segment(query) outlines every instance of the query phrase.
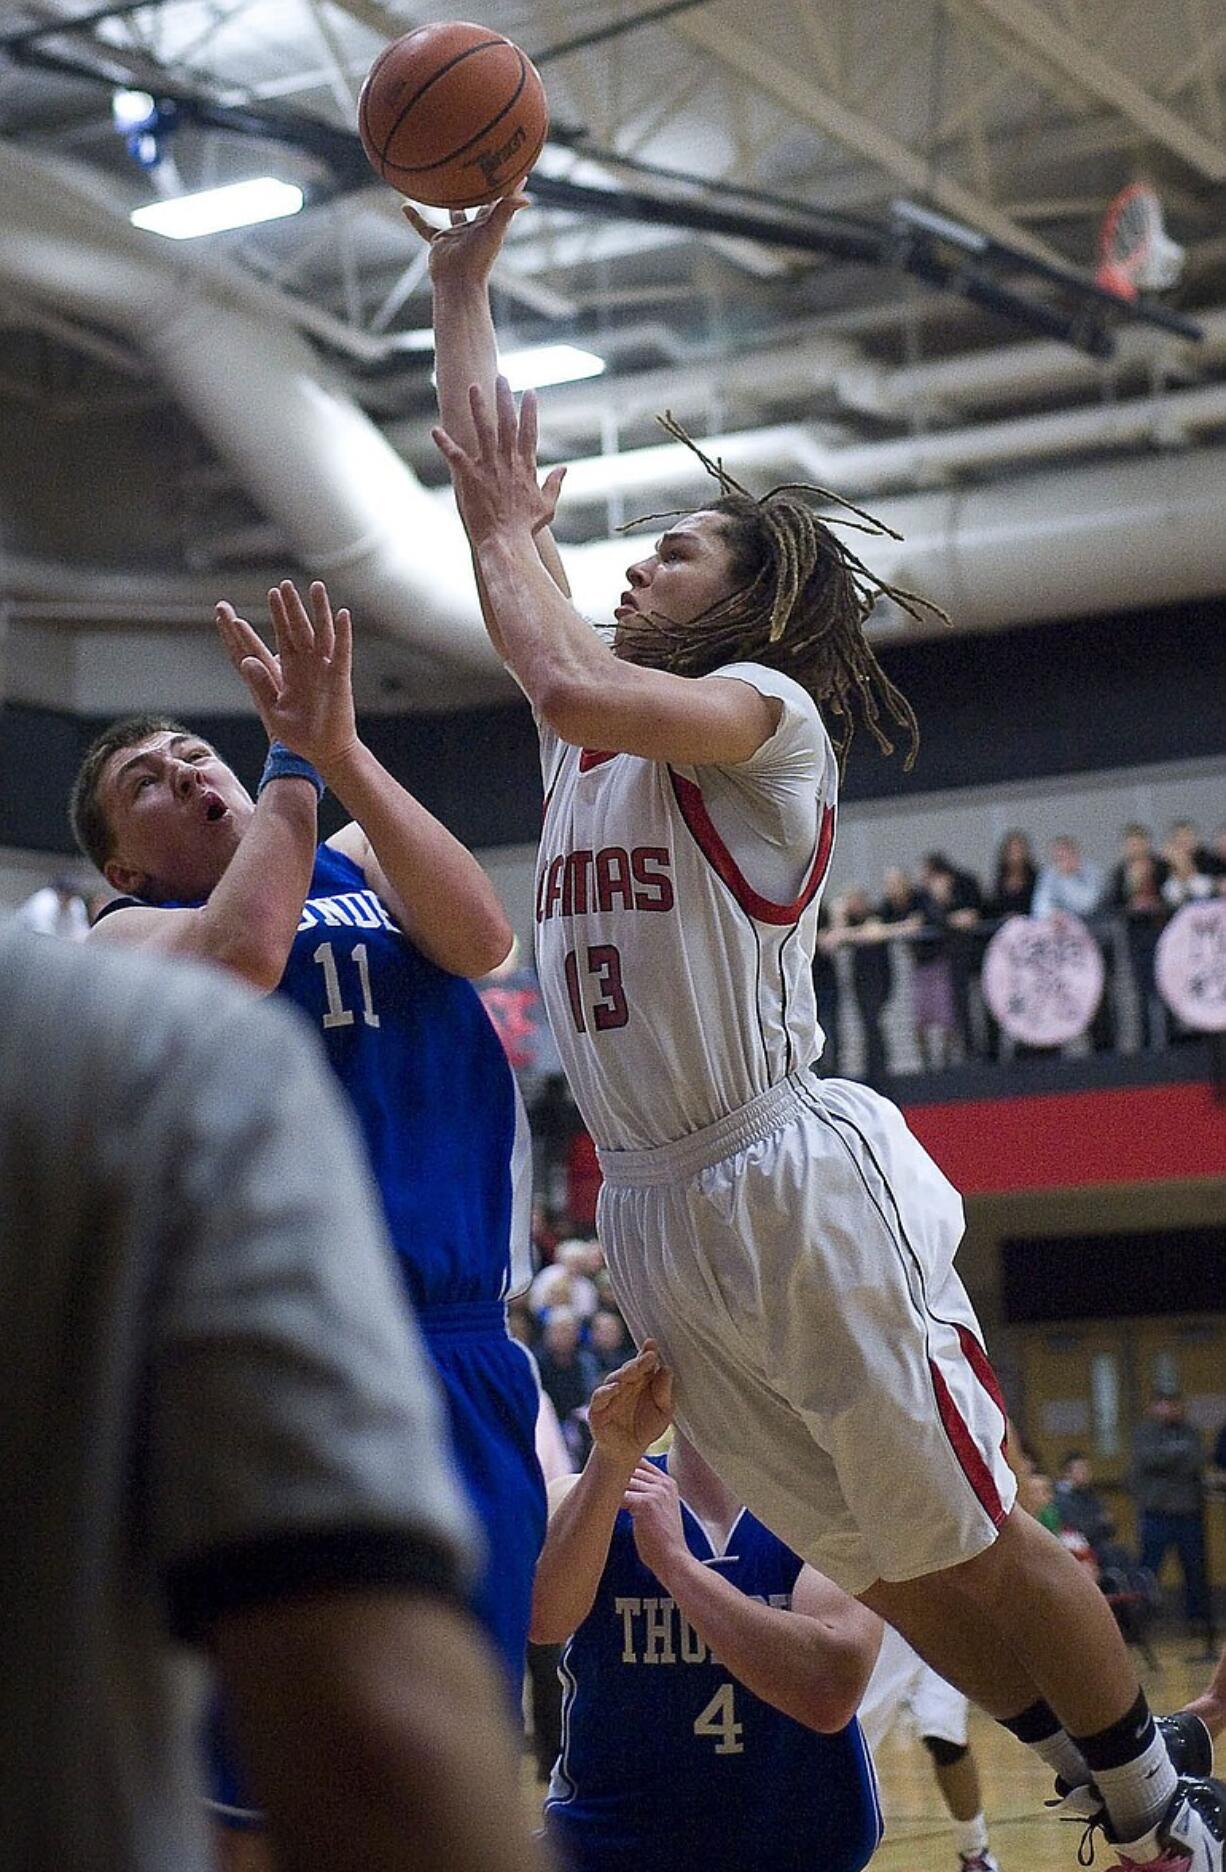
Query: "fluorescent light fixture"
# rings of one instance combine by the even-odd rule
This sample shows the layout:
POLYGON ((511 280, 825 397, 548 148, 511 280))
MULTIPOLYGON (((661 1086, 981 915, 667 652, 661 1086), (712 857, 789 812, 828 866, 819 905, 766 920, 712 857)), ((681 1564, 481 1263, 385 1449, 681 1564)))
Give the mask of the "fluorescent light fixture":
POLYGON ((248 226, 297 213, 303 205, 303 190, 270 177, 262 177, 223 187, 155 202, 131 212, 130 219, 135 226, 175 239, 190 239, 234 228, 248 226))
POLYGON ((499 369, 515 391, 588 378, 602 374, 606 368, 605 360, 593 353, 563 343, 531 347, 509 353, 499 359, 499 369))

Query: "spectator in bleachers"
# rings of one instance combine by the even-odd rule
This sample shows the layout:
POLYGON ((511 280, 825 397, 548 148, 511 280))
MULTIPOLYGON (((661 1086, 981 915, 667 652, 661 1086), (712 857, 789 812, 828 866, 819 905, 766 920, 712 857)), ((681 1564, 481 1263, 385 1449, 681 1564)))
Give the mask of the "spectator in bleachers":
POLYGON ((537 1356, 542 1388, 550 1399, 562 1424, 574 1412, 585 1408, 599 1379, 599 1370, 594 1356, 580 1342, 581 1323, 571 1308, 556 1305, 545 1317, 537 1356))
MULTIPOLYGON (((1049 849, 1049 861, 1039 872, 1030 913, 1040 919, 1060 912, 1090 922, 1103 907, 1107 893, 1107 881, 1100 866, 1083 857, 1078 842, 1067 834, 1052 839, 1049 849)), ((1109 983, 1112 967, 1112 956, 1099 942, 1108 981, 1091 1026, 1091 1040, 1095 1051, 1104 1051, 1113 1044, 1113 1026, 1109 983)))
POLYGON ((1216 880, 1204 866, 1212 861, 1212 855, 1205 853, 1192 841, 1172 839, 1167 848, 1168 873, 1161 889, 1166 904, 1173 911, 1191 902, 1204 901, 1217 893, 1216 880))
POLYGON ((1004 836, 998 848, 993 882, 983 909, 984 916, 991 921, 1002 921, 1011 916, 1029 915, 1038 873, 1029 836, 1022 831, 1014 830, 1004 836))
POLYGON ((982 962, 982 945, 979 929, 983 911, 983 894, 978 881, 973 874, 954 865, 943 852, 931 852, 922 861, 920 872, 921 889, 931 895, 935 883, 939 883, 940 893, 949 896, 945 910, 947 952, 951 974, 956 1027, 965 1057, 973 1057, 978 1050, 971 1012, 971 986, 982 962))
POLYGON ((1055 1485, 1055 1500, 1064 1527, 1073 1529, 1083 1535, 1097 1557, 1112 1540, 1115 1532, 1114 1522, 1094 1486, 1090 1461, 1081 1451, 1072 1451, 1065 1459, 1060 1476, 1055 1485))
POLYGON ((1083 857, 1078 842, 1069 835, 1061 835, 1052 840, 1049 847, 1048 862, 1039 872, 1031 905, 1031 914, 1040 919, 1059 911, 1086 920, 1092 918, 1102 906, 1106 892, 1106 884, 1101 868, 1083 857))
POLYGON ((843 895, 840 910, 841 935, 850 952, 852 987, 862 1026, 865 1052, 863 1078, 871 1086, 880 1090, 888 1078, 888 1065, 881 1020, 893 989, 893 963, 890 945, 885 939, 885 928, 862 887, 854 887, 843 895))
POLYGON ((559 1243, 552 1263, 538 1272, 528 1291, 529 1308, 539 1320, 554 1307, 563 1306, 570 1309, 582 1324, 592 1318, 601 1303, 597 1287, 587 1270, 590 1262, 589 1244, 578 1237, 559 1243))
POLYGON ((601 1379, 619 1368, 634 1356, 634 1348, 621 1313, 611 1307, 602 1307, 593 1317, 589 1325, 588 1347, 596 1361, 601 1379))
POLYGON ((1158 939, 1170 913, 1163 891, 1171 868, 1154 849, 1149 829, 1135 822, 1125 827, 1122 837, 1122 855, 1111 876, 1108 901, 1123 914, 1130 963, 1138 1002, 1143 1044, 1150 1045, 1154 1037, 1155 961, 1158 939))
POLYGON ((14 914, 17 921, 38 932, 80 942, 88 934, 90 919, 86 899, 79 885, 71 876, 64 874, 54 878, 20 904, 14 914))
POLYGON ((924 1065, 937 1071, 951 1063, 958 1027, 950 922, 955 896, 955 880, 950 868, 930 868, 917 896, 921 929, 910 941, 914 963, 912 986, 913 1019, 919 1051, 924 1065))
POLYGON ((1203 841, 1199 828, 1195 822, 1185 819, 1172 821, 1168 830, 1165 855, 1173 865, 1175 853, 1186 854, 1193 862, 1187 868, 1206 876, 1217 877, 1218 854, 1203 841))
POLYGON ((1175 1548, 1183 1575, 1185 1612, 1189 1626, 1205 1623, 1209 1607, 1204 1532, 1204 1450, 1200 1433, 1186 1421, 1183 1398, 1175 1386, 1156 1386, 1145 1418, 1134 1433, 1131 1483, 1138 1511, 1141 1565, 1158 1577, 1169 1550, 1175 1548))
POLYGON ((883 895, 877 911, 878 918, 884 923, 895 926, 895 933, 921 927, 922 917, 918 895, 907 873, 899 867, 886 868, 883 877, 883 895))

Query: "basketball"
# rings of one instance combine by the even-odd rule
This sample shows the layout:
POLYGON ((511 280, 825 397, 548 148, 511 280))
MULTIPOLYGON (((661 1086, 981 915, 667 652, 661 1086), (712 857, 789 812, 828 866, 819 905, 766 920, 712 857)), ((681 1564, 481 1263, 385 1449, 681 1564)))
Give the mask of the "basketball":
POLYGON ((375 61, 363 85, 358 104, 358 128, 365 151, 378 176, 414 200, 437 207, 462 208, 489 203, 517 187, 537 160, 548 130, 548 105, 542 80, 530 60, 511 41, 487 27, 463 22, 424 24, 389 44, 375 61))

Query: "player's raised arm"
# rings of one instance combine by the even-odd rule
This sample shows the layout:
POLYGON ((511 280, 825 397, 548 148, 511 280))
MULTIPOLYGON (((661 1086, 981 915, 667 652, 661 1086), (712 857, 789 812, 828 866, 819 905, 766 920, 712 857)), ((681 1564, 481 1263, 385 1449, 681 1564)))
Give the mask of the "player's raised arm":
POLYGON ((85 842, 114 889, 156 906, 200 899, 200 908, 122 908, 98 923, 95 937, 220 964, 265 993, 275 988, 284 970, 312 874, 320 782, 312 774, 352 733, 352 697, 332 666, 331 619, 309 614, 288 582, 268 594, 276 651, 224 602, 217 606, 217 625, 228 655, 249 689, 272 743, 283 743, 280 756, 271 753, 255 804, 210 744, 170 723, 134 741, 120 737, 106 758, 87 756, 74 791, 74 825, 94 828, 85 842))
POLYGON ((745 683, 715 678, 701 683, 627 661, 609 649, 544 573, 533 541, 557 494, 549 479, 540 487, 535 460, 536 402, 528 391, 518 413, 506 379, 498 378, 495 410, 477 384, 470 387, 469 402, 475 454, 442 427, 433 435, 448 464, 479 573, 493 640, 540 716, 564 741, 687 764, 732 763, 748 760, 775 730, 782 706, 745 683))
MULTIPOLYGON (((437 397, 442 426, 468 449, 475 443, 469 410, 469 386, 476 382, 493 401, 497 371, 497 342, 490 303, 489 278, 513 216, 529 203, 526 196, 516 193, 478 210, 470 221, 463 211, 453 211, 448 227, 436 228, 410 204, 403 206, 407 221, 428 244, 433 301, 437 397)), ((569 596, 569 584, 549 526, 553 512, 535 531, 535 550, 560 592, 569 596)))
POLYGON ((561 1643, 575 1631, 591 1609, 608 1556, 614 1526, 629 1481, 643 1454, 671 1422, 671 1381, 650 1341, 639 1355, 619 1368, 594 1392, 588 1410, 593 1446, 582 1474, 562 1477, 550 1485, 550 1518, 535 1577, 530 1637, 536 1643, 561 1643))
POLYGON ((640 1558, 661 1583, 688 1622, 733 1675, 758 1697, 817 1732, 834 1734, 852 1719, 864 1694, 880 1645, 881 1621, 809 1567, 803 1568, 794 1587, 791 1610, 764 1604, 742 1592, 691 1553, 685 1538, 677 1486, 672 1477, 650 1464, 638 1464, 627 1488, 626 1504, 634 1520, 635 1543, 640 1558))
MULTIPOLYGON (((317 581, 311 588, 312 605, 327 642, 333 683, 347 701, 325 742, 318 746, 313 759, 322 779, 353 820, 329 841, 362 868, 370 885, 423 953, 451 973, 476 978, 503 961, 513 936, 494 888, 472 854, 389 773, 357 734, 352 701, 352 620, 347 608, 333 613, 325 586, 317 581)), ((316 741, 310 725, 281 722, 280 737, 302 754, 316 741)))

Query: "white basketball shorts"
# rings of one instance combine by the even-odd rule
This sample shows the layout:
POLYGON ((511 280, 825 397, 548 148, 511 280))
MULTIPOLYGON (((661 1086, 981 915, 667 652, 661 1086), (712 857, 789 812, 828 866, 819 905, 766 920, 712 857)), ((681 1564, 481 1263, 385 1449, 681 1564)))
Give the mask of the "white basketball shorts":
POLYGON ((912 1579, 966 1561, 990 1545, 1015 1498, 1015 1480, 1004 1459, 1005 1413, 969 1301, 951 1265, 964 1226, 961 1200, 890 1103, 863 1086, 803 1071, 698 1134, 652 1150, 602 1151, 598 1227, 618 1300, 638 1342, 653 1336, 674 1376, 677 1420, 703 1455, 755 1514, 805 1559, 853 1595, 876 1582, 912 1579))
POLYGON ((920 1737, 934 1737, 959 1747, 967 1744, 969 1703, 965 1696, 928 1666, 893 1627, 885 1627, 880 1652, 861 1705, 857 1714, 871 1751, 875 1752, 894 1725, 902 1719, 920 1737))

